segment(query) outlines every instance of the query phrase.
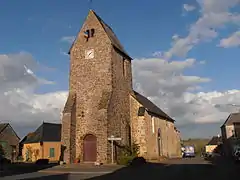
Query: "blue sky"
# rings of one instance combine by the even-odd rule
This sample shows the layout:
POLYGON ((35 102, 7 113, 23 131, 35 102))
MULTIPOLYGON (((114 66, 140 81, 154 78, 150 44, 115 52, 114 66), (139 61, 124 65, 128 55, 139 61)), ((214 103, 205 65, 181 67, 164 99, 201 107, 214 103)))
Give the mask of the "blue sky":
MULTIPOLYGON (((69 57, 60 52, 67 52, 71 44, 60 40, 64 37, 76 36, 82 25, 89 11, 89 0, 48 0, 34 1, 26 0, 22 1, 12 0, 2 0, 0 3, 0 20, 1 24, 0 33, 0 54, 17 54, 20 52, 26 52, 32 55, 34 59, 43 66, 35 72, 37 76, 55 82, 55 85, 43 85, 35 91, 39 94, 45 94, 51 92, 64 91, 68 89, 69 57)), ((111 26, 126 49, 133 58, 140 59, 146 59, 153 58, 154 52, 167 52, 173 47, 172 36, 176 34, 181 38, 187 37, 190 33, 190 27, 197 22, 203 14, 202 10, 207 8, 208 5, 201 6, 199 2, 205 0, 171 0, 167 1, 159 0, 150 0, 146 1, 132 0, 123 0, 119 1, 105 0, 93 0, 91 6, 104 21, 111 26), (189 11, 184 10, 183 5, 188 4, 195 8, 189 11)), ((191 50, 187 52, 185 56, 172 55, 168 62, 175 61, 183 62, 188 58, 193 58, 199 63, 205 61, 205 65, 197 65, 190 68, 186 68, 181 72, 188 76, 205 77, 211 79, 212 82, 201 84, 201 91, 206 93, 214 91, 221 92, 240 88, 239 81, 240 71, 238 70, 240 63, 239 59, 240 55, 239 46, 228 48, 219 47, 218 45, 221 39, 229 37, 230 35, 239 30, 239 23, 230 23, 226 22, 216 27, 218 33, 217 37, 203 40, 193 46, 191 50)), ((229 8, 229 12, 239 13, 240 9, 238 5, 229 8)), ((221 5, 227 7, 226 3, 235 0, 223 0, 221 5)), ((219 9, 215 9, 211 6, 213 12, 219 15, 219 9)))
MULTIPOLYGON (((40 74, 42 77, 47 76, 47 78, 58 82, 54 87, 48 86, 49 89, 40 89, 44 92, 67 88, 67 73, 69 66, 68 57, 60 54, 60 49, 67 51, 71 45, 60 41, 61 37, 66 36, 75 36, 80 28, 89 10, 89 1, 67 0, 49 1, 45 0, 37 1, 32 1, 28 0, 22 1, 16 1, 10 0, 0 2, 1 11, 0 12, 1 29, 0 40, 0 53, 15 53, 21 51, 26 51, 32 54, 36 60, 45 65, 56 69, 57 71, 45 74, 46 72, 40 74)), ((92 7, 113 29, 131 56, 136 58, 149 57, 156 51, 164 51, 170 48, 171 44, 171 37, 176 33, 182 36, 186 35, 188 26, 197 19, 199 12, 195 11, 187 15, 183 16, 183 10, 182 5, 188 3, 197 6, 196 2, 188 0, 171 1, 164 1, 154 0, 142 1, 132 0, 131 2, 127 0, 116 1, 104 0, 99 1, 93 0, 92 7)), ((208 90, 222 90, 239 88, 237 81, 240 74, 238 67, 240 63, 238 59, 240 52, 238 48, 224 49, 216 47, 216 43, 221 37, 218 38, 211 42, 205 43, 196 47, 189 53, 189 57, 194 57, 198 60, 206 60, 207 64, 201 68, 191 70, 200 75, 209 77, 214 80, 211 84, 205 85, 208 90)), ((234 31, 236 27, 231 27, 227 29, 223 29, 223 36, 234 31)))

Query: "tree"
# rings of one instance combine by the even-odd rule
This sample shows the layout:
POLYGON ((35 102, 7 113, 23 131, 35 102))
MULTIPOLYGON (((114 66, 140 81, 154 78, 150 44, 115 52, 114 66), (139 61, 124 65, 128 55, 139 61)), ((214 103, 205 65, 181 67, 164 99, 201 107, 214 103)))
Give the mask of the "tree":
POLYGON ((39 155, 39 149, 35 149, 34 148, 33 153, 35 159, 36 161, 39 155))
POLYGON ((4 156, 5 154, 3 146, 0 144, 0 155, 4 156))
POLYGON ((27 146, 26 148, 27 150, 26 155, 27 153, 27 159, 26 160, 31 162, 32 160, 33 151, 31 146, 27 146))

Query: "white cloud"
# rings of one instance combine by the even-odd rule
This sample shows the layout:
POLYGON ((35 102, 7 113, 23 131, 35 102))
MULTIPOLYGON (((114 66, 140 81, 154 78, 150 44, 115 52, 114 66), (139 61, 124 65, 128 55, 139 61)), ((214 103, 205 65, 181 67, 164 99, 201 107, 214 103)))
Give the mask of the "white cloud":
POLYGON ((195 10, 197 8, 195 6, 187 4, 184 4, 183 7, 184 10, 188 12, 195 10))
POLYGON ((169 51, 165 53, 165 57, 167 58, 171 58, 173 56, 185 56, 193 47, 201 42, 205 41, 209 41, 218 36, 218 29, 221 28, 230 23, 235 24, 239 24, 240 22, 240 14, 237 12, 231 12, 231 8, 235 7, 235 6, 239 5, 240 1, 240 0, 220 0, 222 1, 216 0, 197 0, 198 4, 199 4, 201 9, 200 12, 201 14, 197 21, 190 26, 188 35, 187 36, 183 38, 179 38, 176 40, 174 40, 172 47, 169 51))
MULTIPOLYGON (((176 119, 178 126, 184 129, 190 124, 195 124, 195 129, 197 132, 197 124, 202 124, 206 123, 215 124, 221 124, 231 112, 237 112, 240 108, 240 90, 231 90, 224 92, 194 92, 194 90, 201 90, 200 84, 210 82, 210 79, 196 76, 189 76, 183 75, 185 70, 188 68, 192 68, 198 64, 194 59, 188 59, 184 61, 175 61, 169 62, 163 59, 153 58, 155 59, 148 59, 134 60, 133 65, 134 83, 135 89, 151 99, 162 109, 164 110, 176 119)), ((211 132, 206 132, 203 136, 211 134, 211 132)), ((220 128, 217 125, 214 132, 220 128)), ((181 133, 186 135, 187 131, 181 133)))
MULTIPOLYGON (((176 119, 178 126, 182 128, 185 134, 188 131, 183 129, 191 124, 195 124, 207 123, 221 123, 227 117, 230 112, 238 110, 238 104, 240 104, 240 91, 236 90, 232 90, 224 92, 202 92, 196 93, 195 90, 201 90, 201 84, 211 82, 209 78, 196 76, 184 75, 184 71, 188 68, 193 68, 199 64, 195 59, 187 59, 184 61, 169 61, 159 58, 153 58, 149 59, 135 59, 133 62, 134 88, 141 93, 153 100, 157 105, 176 119)), ((53 122, 60 122, 60 114, 64 106, 67 96, 67 91, 39 94, 34 91, 42 84, 50 83, 46 80, 39 80, 40 78, 36 77, 35 72, 39 66, 30 54, 23 53, 12 55, 0 55, 0 81, 1 85, 0 92, 0 121, 4 122, 9 121, 22 136, 29 131, 33 130, 44 121, 53 122)))
POLYGON ((61 38, 62 43, 63 42, 66 42, 70 44, 72 44, 74 42, 75 38, 75 36, 65 36, 61 38))
POLYGON ((65 100, 64 98, 60 98, 59 95, 64 97, 63 93, 57 93, 57 95, 51 94, 38 95, 34 93, 34 90, 40 86, 46 84, 53 84, 53 82, 37 77, 35 73, 41 67, 33 58, 30 54, 26 53, 18 53, 20 54, 0 55, 0 85, 1 83, 0 91, 0 122, 5 122, 9 121, 14 125, 12 126, 18 127, 18 130, 22 136, 22 130, 29 127, 36 128, 36 126, 44 120, 53 121, 59 120, 58 113, 59 115, 59 109, 62 105, 65 100))
POLYGON ((232 47, 236 47, 240 45, 240 31, 238 31, 232 34, 232 35, 227 38, 222 39, 220 42, 219 46, 221 47, 228 48, 232 47))

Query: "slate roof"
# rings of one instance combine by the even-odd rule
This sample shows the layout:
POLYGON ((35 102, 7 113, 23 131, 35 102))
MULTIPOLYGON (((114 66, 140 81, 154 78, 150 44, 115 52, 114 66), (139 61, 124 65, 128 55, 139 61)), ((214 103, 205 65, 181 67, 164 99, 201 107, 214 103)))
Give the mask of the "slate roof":
POLYGON ((240 123, 240 113, 231 113, 221 127, 225 126, 226 125, 233 125, 233 123, 240 123))
POLYGON ((139 103, 140 103, 145 107, 147 111, 160 117, 163 118, 168 119, 166 120, 170 121, 174 122, 176 120, 174 120, 164 112, 152 102, 150 100, 139 93, 135 91, 134 92, 134 96, 139 103))
POLYGON ((0 135, 3 131, 4 133, 5 128, 6 129, 9 125, 10 127, 13 131, 17 138, 20 139, 16 132, 15 131, 9 123, 1 123, 0 126, 0 135))
POLYGON ((8 123, 1 123, 0 126, 0 135, 8 125, 8 123))
POLYGON ((208 143, 207 145, 217 145, 221 143, 222 143, 222 141, 221 137, 214 136, 213 138, 212 136, 212 138, 208 143))
POLYGON ((30 133, 23 139, 21 143, 23 144, 30 143, 47 142, 56 142, 61 141, 61 124, 48 123, 44 122, 43 123, 43 124, 37 128, 35 132, 31 133, 30 133))
POLYGON ((67 100, 64 107, 63 113, 71 113, 71 112, 76 100, 76 96, 75 93, 70 92, 68 96, 67 100))
MULTIPOLYGON (((124 49, 124 48, 121 44, 119 40, 113 31, 112 28, 103 21, 100 16, 99 16, 92 10, 89 11, 92 13, 93 13, 101 24, 106 33, 109 38, 111 42, 113 47, 118 50, 118 51, 124 55, 130 60, 132 60, 132 59, 124 49)), ((70 53, 70 52, 75 42, 74 41, 69 51, 69 55, 70 53)))

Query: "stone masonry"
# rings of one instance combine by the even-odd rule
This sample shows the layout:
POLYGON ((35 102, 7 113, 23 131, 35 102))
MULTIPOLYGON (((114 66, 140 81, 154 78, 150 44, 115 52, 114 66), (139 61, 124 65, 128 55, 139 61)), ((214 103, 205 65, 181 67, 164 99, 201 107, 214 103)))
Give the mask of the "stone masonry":
POLYGON ((121 49, 120 43, 116 40, 115 36, 110 27, 109 27, 91 10, 88 15, 84 24, 76 38, 74 43, 69 52, 71 61, 70 69, 69 100, 66 104, 62 120, 63 125, 62 136, 62 140, 63 144, 66 148, 64 155, 64 158, 67 163, 71 163, 76 157, 80 157, 81 161, 83 158, 83 138, 88 134, 94 134, 97 138, 97 161, 105 163, 109 162, 111 157, 111 148, 107 138, 112 135, 123 138, 120 144, 127 145, 129 141, 128 129, 130 117, 130 111, 128 94, 132 89, 131 58, 121 49), (94 37, 89 38, 87 42, 83 32, 89 29, 94 29, 94 37), (85 50, 94 49, 94 58, 90 59, 85 59, 85 50))
POLYGON ((96 160, 106 164, 111 161, 111 144, 107 139, 112 135, 123 138, 115 147, 114 154, 115 160, 118 156, 119 148, 128 145, 132 142, 137 142, 140 146, 140 155, 150 159, 155 159, 161 156, 174 156, 178 154, 180 139, 176 132, 174 125, 174 121, 151 102, 141 95, 132 90, 132 80, 131 59, 125 51, 110 27, 102 21, 100 17, 96 15, 91 9, 69 52, 70 56, 70 64, 69 95, 63 112, 62 121, 62 143, 65 147, 64 156, 65 163, 72 163, 77 157, 83 162, 84 152, 84 138, 90 134, 96 137, 97 141, 96 160), (90 38, 86 38, 84 33, 88 30, 94 29, 94 35, 90 38), (146 110, 143 116, 138 115, 139 107, 144 107, 146 110), (95 55, 90 58, 86 58, 86 52, 90 50, 95 55), (158 133, 159 127, 162 132, 160 144, 158 133), (154 121, 154 132, 153 127, 152 118, 154 121))
POLYGON ((134 95, 130 96, 131 114, 131 122, 132 132, 131 130, 132 141, 140 145, 140 156, 142 156, 149 160, 156 160, 160 157, 164 157, 173 158, 181 156, 181 150, 180 137, 179 133, 175 127, 172 119, 165 118, 158 115, 152 113, 147 110, 145 111, 144 115, 140 116, 136 113, 140 107, 143 107, 144 105, 140 103, 134 95), (162 130, 159 137, 158 133, 158 129, 162 130))

